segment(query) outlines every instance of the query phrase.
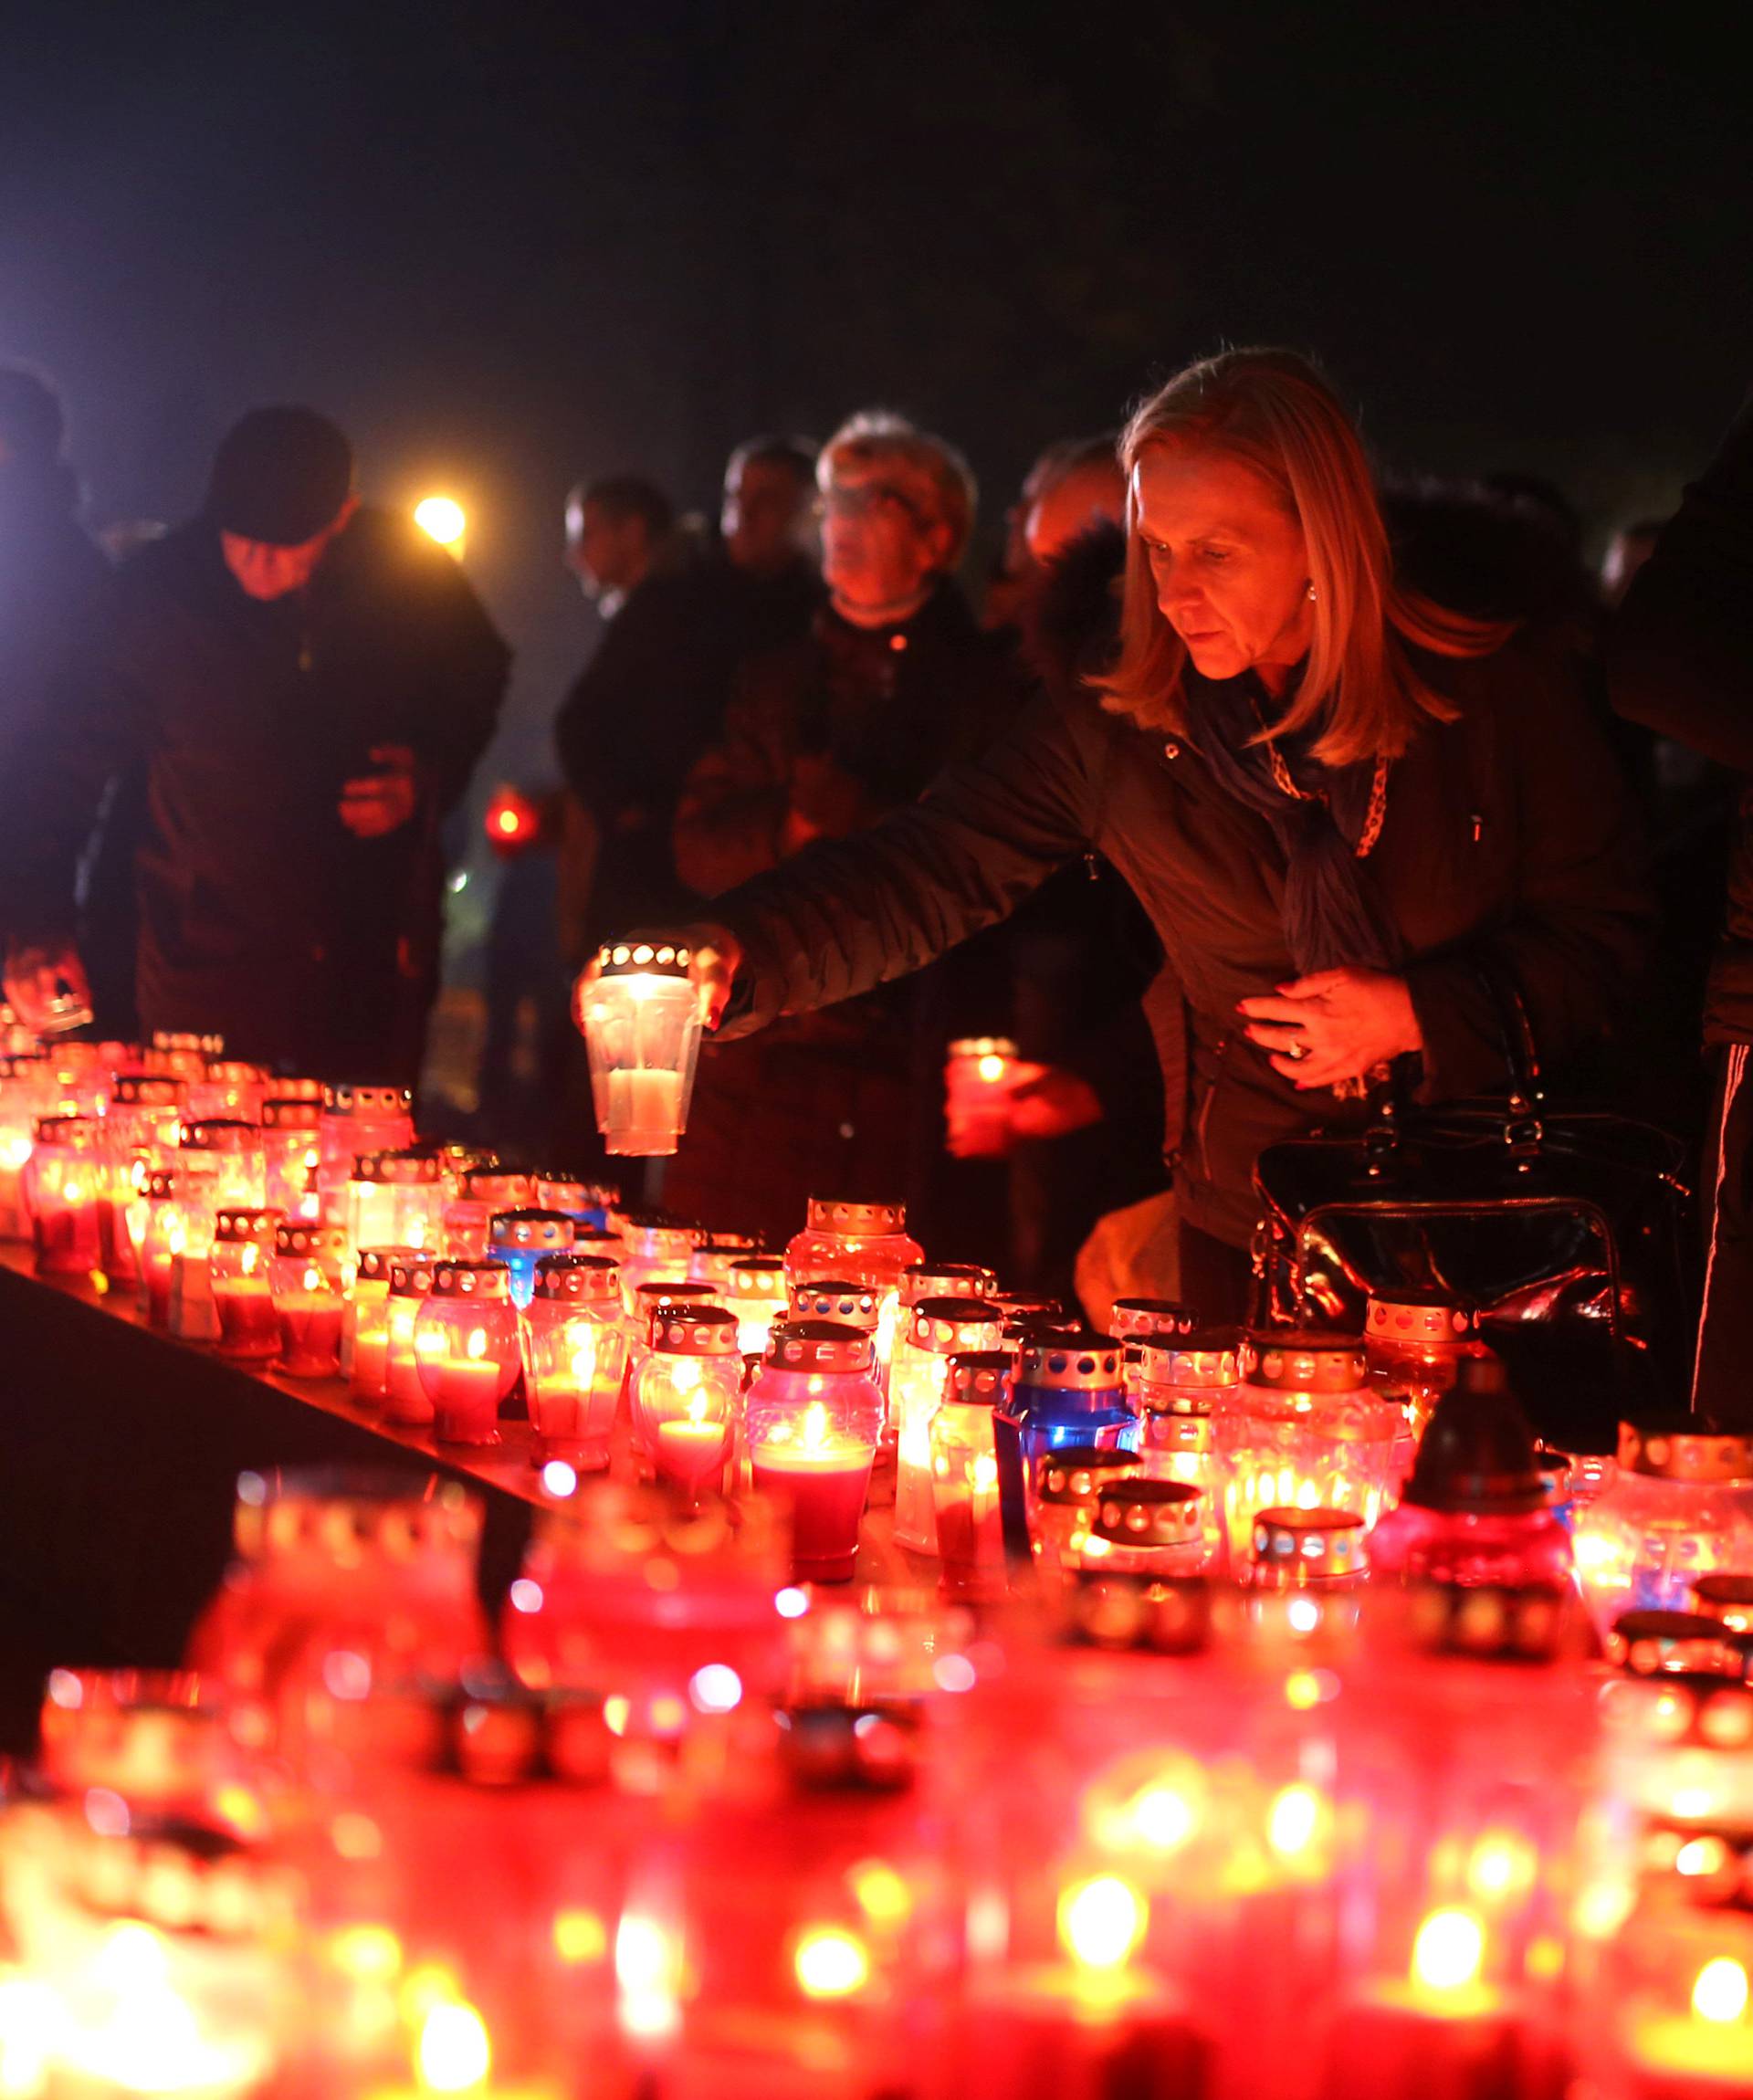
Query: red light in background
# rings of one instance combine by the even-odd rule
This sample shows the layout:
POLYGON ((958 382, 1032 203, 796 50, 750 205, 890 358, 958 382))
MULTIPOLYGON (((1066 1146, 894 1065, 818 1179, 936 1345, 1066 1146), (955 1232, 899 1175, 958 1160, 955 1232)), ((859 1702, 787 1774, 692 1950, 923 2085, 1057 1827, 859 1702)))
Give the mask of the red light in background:
POLYGON ((541 828, 541 814, 535 803, 514 787, 507 785, 498 790, 489 803, 485 816, 485 829, 489 843, 500 853, 518 850, 536 843, 541 828))

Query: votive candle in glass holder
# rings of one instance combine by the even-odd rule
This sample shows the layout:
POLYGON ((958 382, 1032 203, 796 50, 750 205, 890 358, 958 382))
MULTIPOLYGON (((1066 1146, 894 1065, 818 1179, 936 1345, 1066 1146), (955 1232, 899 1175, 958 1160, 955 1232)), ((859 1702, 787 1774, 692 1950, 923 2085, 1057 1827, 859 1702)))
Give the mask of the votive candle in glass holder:
POLYGON ((1136 1408, 1139 1403, 1138 1390, 1141 1345, 1148 1339, 1170 1339, 1190 1336, 1200 1323, 1195 1310, 1180 1301, 1152 1297, 1130 1296, 1114 1299, 1107 1329, 1123 1343, 1123 1368, 1128 1395, 1136 1408))
POLYGON ((351 1397, 367 1406, 381 1406, 386 1395, 390 1313, 389 1301, 393 1272, 396 1264, 417 1265, 421 1257, 417 1250, 394 1247, 360 1249, 342 1325, 340 1348, 341 1370, 348 1379, 351 1397))
POLYGON ((624 1297, 629 1314, 635 1310, 635 1293, 640 1286, 648 1282, 675 1283, 688 1282, 692 1252, 705 1235, 699 1227, 661 1213, 616 1212, 610 1221, 623 1239, 625 1250, 621 1265, 624 1297))
POLYGON ((689 949, 677 944, 616 941, 598 950, 598 975, 583 995, 578 1017, 587 1044, 597 1125, 611 1156, 673 1155, 686 1125, 701 1033, 699 993, 691 977, 689 949))
POLYGON ((906 1311, 895 1342, 888 1385, 888 1411, 896 1430, 897 1462, 894 1539, 908 1550, 929 1554, 937 1551, 937 1513, 933 1489, 931 1422, 943 1397, 951 1357, 998 1350, 1002 1322, 997 1308, 984 1300, 950 1297, 922 1299, 906 1311))
POLYGON ((739 1348, 745 1358, 760 1358, 764 1352, 774 1324, 788 1318, 789 1298, 782 1258, 775 1256, 746 1255, 732 1262, 728 1269, 723 1301, 739 1318, 739 1348))
POLYGON ((512 1303, 520 1309, 528 1306, 532 1296, 538 1262, 546 1256, 572 1251, 577 1227, 572 1218, 564 1213, 526 1207, 497 1213, 489 1223, 488 1257, 504 1265, 509 1275, 512 1303))
POLYGON ((147 1174, 142 1193, 142 1211, 137 1255, 142 1302, 150 1328, 162 1331, 169 1328, 173 1268, 184 1247, 184 1224, 177 1195, 177 1177, 173 1170, 153 1170, 147 1174))
POLYGON ((1655 1415, 1621 1423, 1616 1472, 1599 1497, 1575 1513, 1573 1532, 1576 1575, 1597 1629, 1604 1632, 1622 1612, 1684 1609, 1698 1579, 1717 1572, 1753 1573, 1753 1435, 1717 1429, 1697 1417, 1655 1415))
POLYGON ((805 1228, 788 1243, 785 1253, 788 1274, 795 1283, 822 1277, 852 1279, 875 1292, 878 1307, 875 1347, 879 1382, 886 1384, 897 1328, 902 1276, 907 1268, 924 1261, 924 1249, 906 1231, 906 1209, 902 1203, 810 1198, 805 1228))
POLYGON ((340 1343, 347 1304, 347 1286, 352 1265, 344 1227, 284 1217, 276 1227, 269 1281, 280 1333, 279 1368, 292 1377, 332 1377, 338 1373, 340 1343))
POLYGON ((533 1295, 520 1318, 529 1412, 536 1434, 535 1463, 562 1459, 580 1471, 603 1471, 610 1463, 610 1443, 625 1370, 627 1341, 617 1266, 614 1261, 573 1253, 544 1255, 537 1264, 533 1295))
MULTIPOLYGON (((650 1444, 637 1403, 638 1373, 652 1346, 653 1323, 656 1315, 674 1307, 694 1308, 717 1305, 720 1301, 710 1285, 682 1280, 678 1282, 648 1282, 638 1286, 633 1295, 633 1309, 626 1321, 628 1342, 627 1390, 629 1394, 631 1432, 635 1456, 646 1462, 646 1473, 649 1476, 650 1444)), ((622 1280, 624 1301, 626 1296, 624 1274, 622 1280)))
POLYGON ((385 1420, 407 1427, 430 1427, 434 1419, 432 1403, 420 1372, 415 1339, 417 1318, 432 1289, 436 1259, 423 1253, 411 1252, 391 1260, 386 1311, 383 1408, 385 1420))
POLYGON ((444 1252, 448 1259, 488 1259, 489 1224, 493 1215, 530 1206, 533 1201, 533 1178, 530 1173, 494 1165, 484 1165, 463 1170, 457 1193, 447 1202, 444 1215, 444 1252))
POLYGON ((253 1123, 259 1121, 263 1101, 269 1086, 269 1076, 264 1066, 226 1057, 208 1057, 201 1076, 187 1080, 188 1113, 193 1119, 232 1118, 253 1123))
POLYGON ((245 1209, 223 1209, 216 1213, 208 1265, 219 1329, 216 1345, 219 1353, 235 1359, 265 1360, 278 1355, 280 1345, 279 1325, 271 1288, 269 1274, 277 1228, 282 1220, 278 1212, 255 1207, 245 1209))
POLYGON ((320 1092, 314 1095, 275 1093, 262 1103, 262 1133, 266 1202, 284 1211, 288 1218, 315 1222, 320 1214, 320 1201, 317 1175, 320 1160, 320 1135, 322 1108, 320 1092))
POLYGON ((1092 1518, 1077 1547, 1078 1566, 1086 1572, 1126 1574, 1171 1580, 1206 1573, 1212 1559, 1212 1545, 1203 1516, 1202 1490, 1184 1483, 1154 1478, 1139 1474, 1105 1479, 1099 1484, 1092 1518))
POLYGON ((416 1316, 413 1343, 418 1375, 432 1409, 433 1433, 439 1441, 479 1446, 499 1442, 498 1410, 515 1384, 522 1364, 518 1318, 510 1297, 510 1271, 499 1261, 465 1262, 438 1259, 432 1265, 430 1290, 416 1316))
POLYGON ((571 1171, 555 1168, 534 1172, 531 1193, 520 1203, 500 1205, 501 1210, 525 1206, 568 1214, 580 1228, 602 1230, 607 1225, 609 1213, 619 1202, 618 1191, 571 1171))
POLYGON ((933 1503, 943 1591, 972 1602, 997 1601, 1006 1594, 1006 1568, 999 1499, 993 1412, 1007 1392, 1014 1361, 1010 1354, 1002 1350, 958 1354, 950 1359, 945 1390, 930 1425, 933 1503))
POLYGON ((103 1192, 102 1125, 92 1116, 54 1115, 37 1119, 26 1181, 37 1275, 89 1277, 100 1268, 102 1252, 99 1213, 103 1192))
POLYGON ((443 1241, 443 1223, 446 1202, 440 1156, 432 1149, 410 1146, 393 1150, 364 1152, 355 1157, 345 1188, 345 1222, 352 1246, 402 1244, 437 1255, 443 1241))
POLYGON ((721 1489, 734 1444, 742 1375, 736 1317, 721 1306, 677 1302, 651 1314, 649 1347, 635 1374, 633 1404, 654 1473, 692 1500, 705 1491, 721 1489))
POLYGON ((1000 1155, 1010 1148, 1009 1099, 1020 1076, 1018 1047, 1014 1040, 1004 1037, 970 1037, 952 1040, 947 1046, 944 1074, 946 1115, 973 1155, 1000 1155))
POLYGON ((1031 1558, 1032 1496, 1039 1459, 1049 1450, 1066 1447, 1136 1447, 1139 1422, 1124 1393, 1121 1343, 1114 1337, 1081 1334, 1032 1336, 1019 1344, 1016 1375, 1008 1399, 993 1418, 1007 1552, 1023 1563, 1031 1558))
POLYGON ((910 1265, 902 1271, 899 1286, 899 1303, 903 1311, 926 1299, 953 1297, 977 1298, 996 1305, 998 1301, 996 1272, 977 1265, 937 1263, 923 1261, 910 1265))
POLYGON ((165 1165, 182 1120, 183 1084, 169 1077, 125 1072, 113 1080, 110 1103, 103 1122, 103 1149, 105 1159, 105 1200, 100 1217, 103 1272, 112 1288, 124 1288, 139 1281, 133 1222, 142 1203, 146 1173, 165 1165))
POLYGON ((850 1580, 856 1563, 859 1529, 885 1410, 881 1391, 875 1380, 872 1341, 868 1332, 829 1322, 802 1321, 778 1327, 744 1402, 745 1434, 754 1487, 792 1511, 793 1572, 797 1580, 850 1580))
POLYGON ((1028 1531, 1034 1570, 1050 1591, 1065 1581, 1082 1565, 1082 1549, 1094 1524, 1102 1488, 1107 1482, 1142 1475, 1140 1454, 1121 1446, 1066 1445, 1044 1450, 1036 1459, 1033 1491, 1029 1498, 1028 1531))
POLYGON ((398 1150, 413 1145, 415 1137, 411 1088, 345 1082, 325 1086, 319 1137, 318 1184, 320 1199, 320 1215, 328 1222, 346 1223, 346 1186, 357 1158, 363 1154, 398 1150))
POLYGON ((1367 1523, 1361 1513, 1352 1509, 1295 1507, 1265 1508, 1254 1513, 1245 1580, 1250 1588, 1270 1591, 1353 1587, 1368 1575, 1367 1523))

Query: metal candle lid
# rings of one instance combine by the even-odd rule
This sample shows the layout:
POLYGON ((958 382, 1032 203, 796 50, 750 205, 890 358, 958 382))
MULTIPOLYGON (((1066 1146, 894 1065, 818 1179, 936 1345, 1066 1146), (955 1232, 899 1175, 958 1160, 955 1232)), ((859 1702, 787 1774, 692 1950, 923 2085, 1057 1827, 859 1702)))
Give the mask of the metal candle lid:
POLYGON ((135 1107, 170 1108, 177 1106, 184 1096, 184 1083, 173 1077, 146 1074, 121 1074, 112 1082, 111 1095, 113 1105, 118 1108, 135 1107))
POLYGON ((738 1346, 738 1327, 735 1316, 721 1307, 710 1304, 680 1303, 658 1307, 650 1318, 650 1341, 654 1351, 693 1357, 735 1355, 738 1346))
POLYGON ((315 1097, 277 1097, 265 1099, 262 1104, 261 1118, 263 1129, 316 1130, 320 1128, 322 1111, 320 1101, 315 1097))
POLYGON ((711 1285, 692 1281, 662 1282, 656 1281, 637 1285, 634 1292, 635 1314, 648 1327, 652 1316, 658 1311, 675 1306, 688 1307, 718 1305, 718 1294, 711 1285))
POLYGON ((1036 1462, 1035 1479, 1038 1500, 1057 1505, 1087 1504, 1095 1502, 1105 1483, 1118 1475, 1139 1472, 1140 1461, 1135 1453, 1116 1448, 1086 1446, 1066 1446, 1043 1453, 1036 1462))
POLYGON ((345 1226, 305 1221, 283 1219, 275 1229, 275 1251, 278 1255, 332 1260, 344 1259, 349 1244, 345 1226))
POLYGON ((559 1253, 541 1256, 535 1265, 534 1296, 540 1299, 600 1303, 620 1299, 620 1268, 614 1261, 599 1256, 572 1253, 559 1253))
POLYGON ((1026 1386, 1061 1391, 1100 1391, 1116 1389, 1121 1384, 1121 1344, 1110 1336, 1086 1335, 1024 1339, 1019 1350, 1018 1383, 1026 1386))
POLYGON ((1714 1619, 1737 1634, 1753 1632, 1753 1576, 1727 1573, 1716 1573, 1696 1578, 1691 1586, 1693 1610, 1701 1616, 1714 1619))
POLYGON ((808 1198, 807 1214, 808 1229, 852 1238, 889 1237, 905 1231, 906 1206, 899 1202, 856 1202, 813 1197, 808 1198))
POLYGON ((222 1034, 154 1029, 152 1035, 152 1047, 159 1052, 200 1054, 203 1057, 221 1055, 224 1050, 224 1038, 222 1034))
POLYGON ((1753 1482, 1753 1436, 1716 1430, 1698 1417, 1677 1416, 1670 1418, 1649 1417, 1641 1423, 1622 1421, 1619 1426, 1618 1462, 1622 1469, 1668 1480, 1701 1484, 1753 1482))
POLYGON ((186 1121, 180 1127, 177 1142, 184 1150, 201 1150, 232 1153, 242 1151, 260 1139, 260 1126, 241 1119, 215 1118, 186 1121))
POLYGON ((766 1302, 787 1299, 786 1277, 782 1258, 776 1256, 749 1256, 733 1261, 727 1271, 726 1281, 728 1295, 734 1299, 755 1299, 766 1302))
POLYGON ((810 1320, 849 1325, 874 1329, 879 1320, 879 1294, 860 1283, 842 1279, 829 1278, 793 1283, 790 1289, 790 1308, 793 1320, 810 1320))
POLYGON ((152 1169, 147 1171, 142 1192, 147 1199, 156 1201, 170 1201, 175 1199, 177 1177, 173 1171, 166 1169, 152 1169))
POLYGON ((434 1185, 440 1178, 442 1162, 436 1152, 424 1148, 404 1148, 354 1155, 352 1175, 353 1181, 399 1186, 434 1185))
POLYGON ((398 1265, 418 1265, 424 1261, 429 1265, 432 1257, 416 1249, 399 1246, 365 1248, 359 1252, 356 1282, 381 1281, 391 1286, 394 1269, 398 1265))
POLYGON ((908 1307, 928 1299, 952 1297, 986 1299, 997 1282, 993 1272, 975 1265, 959 1265, 918 1263, 904 1267, 900 1280, 900 1303, 908 1307))
POLYGON ((1202 1538, 1202 1498, 1198 1488, 1184 1483, 1142 1476, 1102 1483, 1093 1528, 1097 1535, 1113 1543, 1149 1547, 1184 1546, 1202 1538))
MULTIPOLYGON (((389 1287, 391 1297, 425 1298, 432 1292, 434 1283, 435 1257, 418 1252, 393 1257, 389 1266, 389 1287)), ((362 1257, 362 1276, 363 1272, 363 1257, 362 1257)))
POLYGON ((1086 1570, 1076 1571, 1065 1600, 1065 1631, 1070 1639, 1102 1648, 1180 1655, 1196 1653, 1209 1645, 1212 1601, 1204 1577, 1167 1579, 1152 1574, 1115 1573, 1086 1570))
POLYGON ((495 1211, 509 1211, 529 1203, 531 1194, 531 1178, 528 1172, 506 1170, 497 1166, 478 1166, 464 1170, 461 1179, 461 1193, 466 1200, 483 1203, 495 1211))
POLYGON ((412 1113, 413 1096, 411 1088, 391 1086, 372 1086, 343 1082, 325 1087, 323 1098, 326 1110, 331 1114, 362 1118, 373 1118, 412 1113))
POLYGON ((908 1339, 914 1348, 938 1356, 976 1350, 990 1333, 994 1339, 1001 1320, 996 1307, 974 1298, 929 1298, 917 1302, 910 1310, 908 1339))
POLYGON ((215 1238, 216 1242, 238 1243, 257 1242, 265 1244, 272 1241, 285 1214, 280 1209, 257 1206, 219 1209, 215 1213, 215 1238))
POLYGON ((871 1333, 860 1328, 825 1320, 806 1319, 782 1323, 773 1328, 765 1354, 768 1362, 783 1369, 860 1373, 870 1370, 874 1359, 871 1333))
POLYGON ((1567 1645, 1576 1616, 1574 1592, 1563 1585, 1540 1583, 1512 1586, 1426 1581, 1415 1585, 1410 1597, 1410 1626, 1415 1643, 1428 1654, 1462 1655, 1474 1660, 1517 1662, 1550 1660, 1567 1645))
POLYGON ((523 1252, 537 1250, 544 1252, 569 1250, 575 1242, 575 1223, 570 1215, 562 1212, 523 1208, 499 1213, 492 1216, 489 1223, 489 1244, 496 1248, 523 1252))
POLYGON ((599 973, 605 978, 651 974, 684 980, 689 974, 690 950, 687 946, 665 941, 656 943, 619 941, 603 944, 598 950, 599 973))
POLYGON ((1365 1328, 1367 1339, 1412 1345, 1458 1344, 1477 1332, 1476 1310, 1457 1303, 1441 1289, 1407 1286, 1370 1297, 1366 1304, 1365 1328))
POLYGON ((36 1118, 34 1125, 34 1141, 38 1144, 79 1146, 95 1141, 100 1131, 100 1120, 93 1117, 70 1114, 62 1114, 36 1118))
POLYGON ((1191 1334, 1199 1323, 1194 1309, 1178 1301, 1150 1297, 1118 1297, 1113 1303, 1109 1323, 1110 1331, 1120 1339, 1137 1340, 1151 1336, 1182 1336, 1191 1334))
POLYGON ((471 1298, 482 1301, 508 1300, 509 1297, 510 1272, 504 1263, 491 1260, 443 1259, 432 1264, 431 1295, 436 1297, 471 1298))
POLYGON ((990 1408, 1001 1407, 1007 1399, 1014 1369, 1014 1357, 1007 1350, 959 1353, 950 1359, 944 1397, 944 1402, 990 1408))
POLYGON ((534 1199, 539 1207, 572 1212, 585 1209, 607 1209, 618 1202, 618 1191, 568 1171, 555 1170, 545 1171, 538 1170, 533 1176, 534 1199))
POLYGON ((1677 1673, 1737 1677, 1742 1674, 1742 1659, 1727 1627, 1720 1619, 1698 1613, 1660 1611, 1640 1611, 1622 1614, 1616 1620, 1605 1643, 1608 1662, 1635 1676, 1654 1676, 1677 1673))
POLYGON ((1332 1392, 1354 1390, 1365 1381, 1365 1354, 1359 1339, 1341 1331, 1317 1328, 1252 1329, 1242 1339, 1238 1362, 1244 1381, 1253 1385, 1285 1390, 1332 1392))
MULTIPOLYGON (((1139 1344, 1140 1378, 1148 1385, 1217 1390, 1234 1386, 1239 1381, 1240 1330, 1233 1328, 1204 1328, 1182 1334, 1146 1337, 1139 1344)), ((1147 1393, 1146 1405, 1161 1404, 1147 1393)))
POLYGON ((1329 1579, 1354 1574, 1365 1568, 1365 1519, 1359 1513, 1328 1508, 1299 1508, 1281 1507, 1258 1510, 1253 1521, 1253 1556, 1259 1567, 1291 1573, 1302 1580, 1329 1579))

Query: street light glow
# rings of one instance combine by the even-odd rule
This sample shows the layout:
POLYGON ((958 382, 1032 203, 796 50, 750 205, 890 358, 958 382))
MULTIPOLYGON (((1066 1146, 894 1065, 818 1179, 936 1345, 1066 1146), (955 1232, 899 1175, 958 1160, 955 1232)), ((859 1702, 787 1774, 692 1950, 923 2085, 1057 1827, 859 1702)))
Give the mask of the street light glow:
POLYGON ((434 541, 459 558, 463 551, 467 522, 466 514, 460 504, 447 495, 431 495, 419 501, 414 509, 415 522, 434 541))

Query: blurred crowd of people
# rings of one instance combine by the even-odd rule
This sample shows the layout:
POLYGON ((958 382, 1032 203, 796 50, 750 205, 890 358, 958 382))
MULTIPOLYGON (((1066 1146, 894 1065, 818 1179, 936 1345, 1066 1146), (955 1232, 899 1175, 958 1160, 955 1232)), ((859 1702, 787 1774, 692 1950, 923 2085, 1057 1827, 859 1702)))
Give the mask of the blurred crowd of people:
MULTIPOLYGON (((648 927, 717 929, 745 966, 701 1063, 688 1134, 660 1188, 667 1209, 782 1239, 811 1193, 902 1194, 935 1257, 998 1260, 1021 1286, 1086 1299, 1196 1278, 1222 1310, 1245 1236, 1235 1163, 1278 1131, 1303 1059, 1335 1097, 1405 1054, 1489 1083, 1444 999, 1473 1026, 1454 953, 1487 935, 1543 1001, 1577 1087, 1645 1106, 1706 1145, 1704 1240, 1716 1281, 1753 1261, 1740 1067, 1753 1035, 1753 852, 1734 856, 1742 777, 1753 771, 1753 470, 1745 423, 1674 521, 1625 521, 1591 573, 1582 523, 1559 490, 1523 476, 1310 494, 1309 459, 1349 472, 1347 432, 1293 368, 1241 358, 1184 374, 1128 428, 1050 444, 1017 491, 983 589, 969 592, 977 485, 956 446, 894 412, 861 410, 819 446, 793 436, 756 436, 731 454, 712 528, 634 473, 581 482, 564 514, 564 555, 604 618, 600 640, 553 717, 560 788, 509 830, 490 954, 480 1135, 585 1166, 597 1142, 568 989, 603 940, 648 927), (1187 580, 1278 476, 1296 530, 1285 591, 1187 580), (971 1122, 945 1099, 946 1055, 962 1038, 1004 1040, 1001 1111, 971 1122), (1191 810, 1222 802, 1223 822, 1180 860, 1141 851, 1167 821, 1139 790, 1147 762, 1191 810), (1355 1024, 1338 1012, 1366 962, 1379 982, 1410 986, 1415 1025, 1386 994, 1355 1024), (1389 703, 1360 709, 1368 603, 1389 703), (534 1006, 537 1057, 518 1055, 516 1015, 534 1006), (1319 709, 1277 672, 1327 677, 1319 709)), ((196 518, 111 555, 81 530, 58 400, 39 374, 0 370, 0 880, 14 1003, 94 1009, 107 1033, 216 1028, 236 1055, 344 1079, 415 1083, 438 977, 446 867, 441 835, 495 730, 511 656, 460 566, 400 516, 360 501, 346 436, 310 408, 258 408, 226 435, 196 518)), ((1268 562, 1266 520, 1242 562, 1268 562)))

